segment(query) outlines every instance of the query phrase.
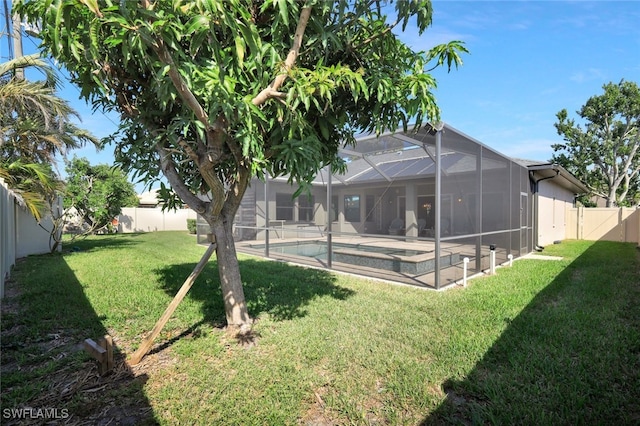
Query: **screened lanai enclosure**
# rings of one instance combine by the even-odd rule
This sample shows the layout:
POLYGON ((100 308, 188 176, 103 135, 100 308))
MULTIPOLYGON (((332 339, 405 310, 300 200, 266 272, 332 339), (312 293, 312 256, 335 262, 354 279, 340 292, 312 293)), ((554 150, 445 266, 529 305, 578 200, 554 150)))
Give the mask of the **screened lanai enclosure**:
MULTIPOLYGON (((428 125, 415 133, 398 132, 359 138, 355 147, 346 147, 340 152, 349 167, 344 175, 333 174, 325 168, 314 180, 310 193, 292 197, 296 189, 283 178, 252 181, 236 217, 234 232, 237 251, 295 263, 331 269, 386 280, 439 289, 462 280, 465 265, 469 275, 489 269, 490 253, 493 248, 497 264, 528 253, 533 249, 533 218, 528 169, 445 124, 439 132, 428 125)), ((207 229, 203 222, 198 229, 207 229)))

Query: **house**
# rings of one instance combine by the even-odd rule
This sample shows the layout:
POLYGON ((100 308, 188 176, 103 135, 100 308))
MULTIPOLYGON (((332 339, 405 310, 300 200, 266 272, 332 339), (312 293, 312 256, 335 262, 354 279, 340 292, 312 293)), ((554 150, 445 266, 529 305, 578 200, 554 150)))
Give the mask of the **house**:
POLYGON ((516 160, 521 164, 525 165, 528 169, 533 187, 534 203, 534 227, 536 231, 534 244, 539 247, 543 247, 556 241, 560 241, 566 238, 567 232, 566 213, 569 208, 575 207, 575 200, 577 195, 589 192, 586 186, 563 167, 553 163, 539 163, 523 160, 516 160))
MULTIPOLYGON (((558 170, 552 165, 537 165, 533 168, 505 156, 446 124, 441 128, 423 127, 417 132, 390 132, 379 137, 365 136, 357 138, 356 146, 344 146, 339 153, 348 165, 346 173, 338 176, 325 167, 316 177, 309 192, 293 198, 296 188, 288 184, 286 177, 269 178, 265 181, 253 180, 235 219, 235 238, 238 251, 437 289, 462 279, 463 275, 489 269, 492 254, 500 262, 529 253, 539 244, 547 242, 547 200, 552 198, 567 203, 584 188, 562 169, 553 181, 545 176, 558 170), (539 224, 544 225, 544 234, 540 234, 539 224), (546 212, 539 214, 538 206, 546 212)), ((560 238, 560 229, 555 230, 550 239, 560 238)))
POLYGON ((156 208, 160 204, 160 200, 158 198, 158 189, 154 189, 142 193, 137 196, 139 201, 138 208, 156 208))

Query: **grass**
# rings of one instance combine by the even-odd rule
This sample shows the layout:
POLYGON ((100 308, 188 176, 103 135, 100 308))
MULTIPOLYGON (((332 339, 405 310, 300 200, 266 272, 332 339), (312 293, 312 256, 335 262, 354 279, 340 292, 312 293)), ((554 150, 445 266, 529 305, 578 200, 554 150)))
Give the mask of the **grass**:
POLYGON ((16 266, 2 313, 2 408, 32 406, 67 408, 77 422, 108 416, 120 421, 132 416, 136 423, 185 424, 327 424, 467 424, 471 423, 524 424, 627 424, 640 422, 640 254, 633 244, 573 241, 547 247, 544 253, 563 257, 562 261, 519 260, 510 268, 499 268, 496 276, 473 279, 468 287, 434 293, 241 256, 241 271, 257 340, 251 344, 240 344, 222 328, 224 316, 215 260, 208 265, 159 337, 158 345, 138 368, 121 365, 113 375, 97 378, 93 361, 73 346, 87 338, 110 332, 122 357, 132 353, 150 330, 204 251, 187 233, 159 233, 100 236, 77 242, 62 255, 28 257, 16 266), (94 375, 80 387, 78 377, 89 371, 94 375))

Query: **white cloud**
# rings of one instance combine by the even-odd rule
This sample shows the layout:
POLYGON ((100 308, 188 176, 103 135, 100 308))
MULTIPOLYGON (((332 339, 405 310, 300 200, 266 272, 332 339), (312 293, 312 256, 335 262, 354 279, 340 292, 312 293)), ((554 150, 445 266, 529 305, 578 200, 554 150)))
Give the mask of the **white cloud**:
POLYGON ((602 70, 595 68, 590 68, 586 70, 579 71, 570 76, 570 80, 578 83, 582 83, 595 80, 602 80, 606 79, 606 74, 602 70))

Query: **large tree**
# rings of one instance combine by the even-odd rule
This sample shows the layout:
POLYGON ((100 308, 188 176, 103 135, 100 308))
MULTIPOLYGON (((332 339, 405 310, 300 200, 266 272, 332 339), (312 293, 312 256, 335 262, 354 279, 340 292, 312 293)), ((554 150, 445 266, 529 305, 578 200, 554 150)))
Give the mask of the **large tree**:
POLYGON ((555 152, 551 160, 560 164, 588 185, 592 195, 604 197, 607 207, 638 204, 640 200, 639 186, 640 160, 640 89, 636 83, 622 80, 619 84, 609 83, 603 86, 604 94, 590 97, 577 113, 582 123, 569 118, 565 108, 557 114, 558 121, 555 125, 558 132, 564 139, 563 143, 552 145, 555 152))
POLYGON ((173 194, 164 193, 170 205, 184 201, 207 221, 218 245, 216 251, 227 322, 232 327, 250 323, 232 233, 232 221, 252 176, 285 176, 303 190, 322 167, 329 165, 338 173, 346 166, 337 154, 341 143, 353 144, 356 132, 377 132, 409 126, 409 122, 438 121, 439 113, 432 91, 436 83, 428 67, 460 65, 459 52, 466 51, 460 42, 452 42, 424 52, 415 52, 395 35, 412 21, 421 35, 431 23, 432 9, 428 0, 390 2, 377 0, 227 0, 161 1, 31 0, 17 2, 17 11, 33 23, 40 23, 42 47, 68 69, 74 82, 82 88, 82 95, 99 107, 120 111, 122 120, 119 134, 113 136, 117 160, 127 169, 134 169, 142 179, 153 180, 162 172, 170 184, 173 194))

